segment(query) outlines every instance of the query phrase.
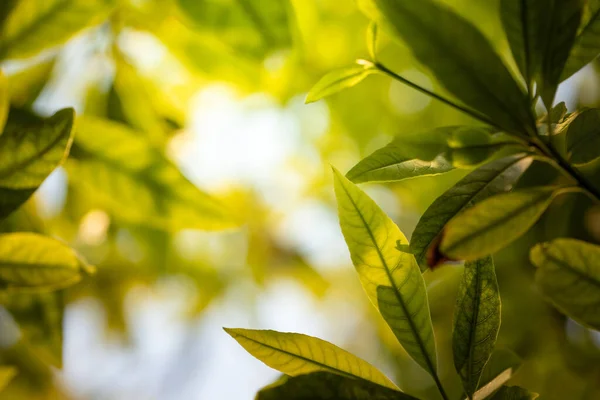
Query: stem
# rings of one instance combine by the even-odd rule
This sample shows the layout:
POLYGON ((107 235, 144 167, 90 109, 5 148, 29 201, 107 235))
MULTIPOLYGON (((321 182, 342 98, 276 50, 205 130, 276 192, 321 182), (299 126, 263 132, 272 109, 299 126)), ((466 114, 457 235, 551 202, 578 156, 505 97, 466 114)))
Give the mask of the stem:
POLYGON ((433 378, 439 391, 441 395, 444 400, 449 400, 449 398, 445 391, 437 374, 436 372, 433 376, 433 378))

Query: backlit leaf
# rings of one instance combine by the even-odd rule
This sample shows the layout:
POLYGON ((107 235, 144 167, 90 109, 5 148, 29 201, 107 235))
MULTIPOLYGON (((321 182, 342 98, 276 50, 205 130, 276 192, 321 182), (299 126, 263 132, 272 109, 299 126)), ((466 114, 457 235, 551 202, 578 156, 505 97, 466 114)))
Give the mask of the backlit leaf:
POLYGON ((321 78, 310 90, 306 98, 306 103, 311 103, 354 86, 359 83, 369 75, 378 72, 372 63, 364 60, 358 60, 356 64, 335 70, 330 72, 321 78))
POLYGON ((13 367, 7 366, 0 366, 0 392, 4 389, 17 374, 17 369, 13 367))
POLYGON ((525 233, 540 217, 548 207, 556 194, 556 187, 538 187, 497 195, 483 201, 464 211, 449 222, 443 230, 441 243, 439 249, 442 254, 451 259, 457 259, 474 260, 497 252, 525 233))
POLYGON ((35 55, 39 51, 62 44, 75 34, 87 27, 95 25, 101 22, 107 17, 115 2, 114 0, 20 0, 8 16, 0 35, 0 58, 23 58, 35 55))
MULTIPOLYGON (((479 168, 472 172, 435 200, 425 212, 419 221, 412 235, 410 247, 417 260, 422 271, 428 269, 427 252, 441 232, 448 221, 463 210, 491 196, 510 190, 512 186, 532 162, 531 158, 521 155, 516 155, 494 161, 479 168)), ((432 261, 432 265, 437 264, 432 261)))
POLYGON ((586 163, 600 156, 600 110, 596 109, 586 109, 580 113, 571 121, 566 130, 567 146, 567 151, 570 157, 570 161, 576 164, 586 163))
POLYGON ((382 28, 386 30, 409 47, 420 62, 430 69, 443 86, 466 105, 484 115, 507 132, 520 133, 534 131, 534 119, 530 112, 528 99, 492 47, 481 33, 465 19, 457 15, 446 6, 432 0, 412 1, 378 0, 360 0, 359 4, 364 12, 382 28))
POLYGON ((354 379, 326 372, 314 372, 308 374, 292 377, 284 378, 282 382, 278 382, 261 390, 256 397, 256 400, 333 400, 408 400, 416 398, 401 392, 366 381, 354 379))
POLYGON ((595 59, 600 53, 600 2, 588 1, 589 8, 590 17, 577 37, 571 50, 565 67, 562 73, 561 80, 565 80, 586 65, 595 59))
POLYGON ((396 249, 396 244, 408 244, 407 239, 390 218, 361 190, 334 169, 334 184, 338 207, 341 229, 349 249, 352 261, 358 273, 363 286, 370 300, 378 309, 408 354, 432 376, 436 376, 437 361, 434 337, 426 290, 423 278, 412 254, 401 252, 396 249))
POLYGON ((0 69, 0 135, 2 135, 8 114, 9 110, 10 100, 10 95, 8 89, 8 84, 7 80, 0 69))
POLYGON ((278 332, 270 330, 256 330, 223 328, 231 336, 252 355, 270 367, 291 376, 296 376, 321 371, 337 374, 348 378, 366 380, 393 389, 398 389, 390 380, 372 365, 348 352, 326 341, 313 337, 296 333, 278 332))
POLYGON ((184 177, 178 169, 162 153, 145 139, 144 135, 129 129, 124 125, 97 118, 86 117, 78 120, 77 133, 73 154, 66 165, 69 176, 77 185, 94 194, 91 200, 106 208, 119 219, 126 222, 164 229, 199 229, 212 230, 230 228, 238 225, 231 212, 220 202, 199 189, 184 177))
POLYGON ((494 400, 533 400, 538 398, 540 396, 536 393, 532 393, 527 390, 520 387, 514 386, 503 386, 489 399, 494 400))
POLYGON ((80 280, 82 273, 88 273, 93 270, 67 245, 55 239, 33 233, 11 233, 0 235, 0 289, 55 289, 72 285, 80 280))
POLYGON ((557 239, 547 243, 538 244, 531 250, 530 257, 533 264, 539 268, 536 272, 535 281, 544 296, 548 299, 562 312, 571 318, 586 326, 600 331, 600 246, 578 240, 566 239, 557 239))
POLYGON ((50 80, 55 63, 55 58, 50 58, 49 60, 45 60, 18 72, 7 76, 8 88, 10 95, 10 102, 13 106, 21 108, 29 108, 37 98, 50 80))
POLYGON ((493 351, 500 325, 500 298, 493 260, 491 255, 482 259, 465 263, 462 281, 459 290, 454 315, 453 342, 454 365, 462 380, 464 389, 470 398, 477 389, 481 375, 493 351))
POLYGON ((378 34, 378 28, 376 23, 372 22, 369 25, 367 32, 367 44, 368 52, 372 60, 375 61, 376 59, 377 46, 378 34))
POLYGON ((73 109, 64 109, 48 118, 40 118, 26 111, 11 109, 6 124, 4 132, 0 137, 0 218, 6 217, 28 199, 37 188, 54 169, 61 164, 68 154, 72 140, 72 132, 74 113, 73 109))

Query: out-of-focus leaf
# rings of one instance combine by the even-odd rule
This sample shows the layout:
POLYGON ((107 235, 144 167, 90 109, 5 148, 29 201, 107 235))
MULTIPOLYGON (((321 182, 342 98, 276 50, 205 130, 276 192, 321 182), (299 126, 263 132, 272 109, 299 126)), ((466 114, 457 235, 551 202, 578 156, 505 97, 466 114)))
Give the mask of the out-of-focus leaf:
POLYGON ((408 244, 407 239, 390 218, 359 188, 334 169, 334 184, 338 207, 341 229, 349 249, 352 260, 365 290, 370 300, 378 309, 408 354, 432 376, 436 376, 437 356, 427 294, 423 278, 412 254, 401 252, 396 249, 396 243, 408 244))
POLYGON ((565 80, 597 57, 600 53, 600 2, 592 1, 588 1, 589 12, 591 15, 576 38, 561 76, 561 80, 565 80))
POLYGON ((244 0, 233 2, 226 0, 177 0, 179 6, 195 29, 217 35, 219 39, 236 50, 255 57, 263 57, 272 51, 290 46, 292 41, 290 16, 291 10, 291 4, 286 0, 282 0, 266 2, 259 0, 244 0))
POLYGON ((357 60, 357 62, 353 65, 335 70, 330 72, 324 76, 312 87, 307 96, 305 102, 308 104, 319 100, 323 98, 339 92, 343 90, 354 86, 359 83, 371 74, 378 72, 371 62, 363 60, 357 60))
POLYGON ((466 105, 484 115, 507 132, 522 134, 533 131, 535 127, 534 118, 531 114, 528 99, 492 47, 480 32, 466 20, 453 12, 446 6, 432 0, 412 1, 378 0, 360 0, 359 4, 364 12, 378 24, 409 47, 420 62, 431 70, 436 77, 449 91, 466 105))
POLYGON ((591 161, 600 156, 600 110, 596 109, 587 109, 577 115, 568 126, 566 131, 567 147, 567 151, 570 157, 570 161, 576 164, 581 164, 591 161))
POLYGON ((21 342, 37 356, 42 362, 61 368, 62 364, 62 356, 64 304, 64 294, 60 291, 40 293, 24 293, 6 292, 0 293, 0 305, 8 310, 18 325, 20 333, 21 342))
POLYGON ((545 38, 542 37, 539 27, 545 23, 543 19, 543 12, 547 11, 548 1, 542 0, 501 0, 500 7, 500 11, 502 22, 510 47, 513 57, 523 77, 528 85, 532 82, 542 63, 545 38))
POLYGON ((493 387, 492 392, 510 379, 521 365, 522 361, 516 354, 509 350, 505 349, 498 349, 493 352, 482 373, 479 383, 479 390, 474 394, 473 398, 483 398, 482 394, 493 387))
POLYGON ((144 136, 120 124, 97 118, 86 117, 78 120, 76 140, 73 155, 66 164, 69 176, 79 186, 93 193, 93 201, 106 208, 122 221, 164 229, 196 229, 215 230, 236 227, 238 223, 232 213, 219 201, 200 190, 185 178, 177 168, 156 148, 147 142, 144 136))
POLYGON ((540 396, 536 393, 530 392, 527 390, 520 387, 514 386, 503 386, 489 399, 494 400, 533 400, 538 398, 540 396))
POLYGON ((69 286, 79 281, 82 273, 89 273, 94 270, 84 261, 67 245, 55 239, 33 233, 12 233, 0 235, 0 289, 16 290, 33 289, 31 290, 47 289, 51 290, 69 286))
POLYGON ((6 78, 0 69, 0 135, 2 135, 8 114, 9 110, 10 101, 10 97, 8 89, 8 83, 6 78))
MULTIPOLYGON (((524 155, 516 155, 494 161, 479 168, 468 175, 434 201, 420 219, 412 235, 410 247, 423 272, 428 268, 428 250, 439 236, 448 221, 463 210, 491 196, 510 190, 512 186, 531 163, 532 159, 524 155)), ((431 265, 437 264, 431 256, 431 265)))
POLYGON ((28 199, 37 188, 54 169, 61 164, 68 154, 72 140, 72 132, 74 113, 73 109, 64 109, 47 118, 41 118, 21 110, 11 109, 6 124, 4 132, 0 137, 0 218, 6 217, 28 199))
POLYGON ((398 389, 385 375, 365 361, 342 349, 326 341, 313 337, 296 333, 278 332, 270 330, 257 330, 225 328, 225 331, 252 355, 270 367, 291 376, 296 376, 319 371, 334 373, 348 378, 366 380, 393 389, 398 389))
POLYGON ((511 378, 512 374, 512 369, 506 369, 501 373, 496 376, 488 382, 484 384, 473 394, 472 399, 475 400, 483 400, 487 398, 496 391, 500 388, 511 378))
POLYGON ((464 211, 452 219, 445 227, 442 233, 442 238, 439 250, 443 255, 451 259, 457 259, 474 260, 497 252, 525 233, 535 223, 548 207, 557 193, 556 187, 538 187, 497 195, 483 201, 464 211))
POLYGON ((378 27, 376 23, 372 22, 369 25, 367 32, 367 46, 368 52, 372 60, 375 61, 376 59, 377 48, 378 32, 378 27))
POLYGON ((558 85, 561 80, 561 76, 577 34, 581 20, 583 5, 583 0, 572 0, 568 1, 558 0, 550 0, 545 2, 545 7, 534 10, 540 14, 539 18, 542 22, 538 24, 543 30, 539 35, 545 39, 544 55, 541 67, 540 95, 547 108, 551 108, 558 85))
POLYGON ((8 90, 10 94, 10 103, 14 106, 22 108, 27 108, 32 105, 43 89, 50 78, 52 72, 55 64, 55 58, 40 62, 30 67, 11 75, 7 76, 8 86, 8 90))
POLYGON ((326 372, 315 372, 288 378, 284 378, 283 382, 278 382, 263 389, 256 395, 256 400, 329 400, 333 399, 338 400, 416 400, 416 398, 399 391, 390 389, 367 381, 350 378, 326 372))
POLYGON ((0 366, 0 392, 4 389, 17 374, 18 372, 16 368, 9 366, 0 366))
POLYGON ((600 330, 600 246, 574 239, 560 238, 547 243, 538 244, 531 250, 530 257, 533 264, 539 268, 536 272, 535 281, 544 296, 552 302, 559 310, 578 322, 593 329, 600 330))
POLYGON ((465 263, 463 277, 459 289, 457 301, 454 313, 453 344, 454 365, 462 380, 465 391, 470 398, 477 389, 482 372, 493 351, 500 326, 500 296, 492 257, 488 256, 482 259, 465 263))
POLYGON ((106 17, 116 2, 115 0, 21 0, 12 10, 5 21, 0 34, 0 59, 7 58, 23 58, 32 56, 42 50, 62 44, 75 34, 88 27, 102 22, 106 17))

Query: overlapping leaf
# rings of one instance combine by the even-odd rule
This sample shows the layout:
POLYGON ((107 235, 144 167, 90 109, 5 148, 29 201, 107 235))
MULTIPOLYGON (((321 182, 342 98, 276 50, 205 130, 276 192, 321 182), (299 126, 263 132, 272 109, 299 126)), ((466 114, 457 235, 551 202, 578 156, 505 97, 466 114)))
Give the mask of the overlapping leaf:
POLYGON ((600 2, 592 1, 588 1, 588 12, 590 16, 585 23, 582 30, 578 35, 568 57, 566 65, 562 73, 561 80, 565 80, 597 57, 600 53, 600 2))
POLYGON ((54 169, 61 164, 68 154, 72 140, 72 132, 74 113, 72 109, 63 109, 49 118, 40 118, 28 112, 12 109, 10 113, 3 133, 0 137, 0 218, 5 217, 26 201, 37 188, 54 169))
POLYGON ((418 60, 431 70, 441 84, 466 105, 484 115, 507 132, 516 133, 532 132, 535 126, 533 117, 530 112, 528 99, 492 47, 480 32, 465 19, 457 15, 444 5, 432 0, 412 1, 377 0, 360 0, 359 5, 366 14, 395 37, 402 40, 412 51, 418 60))
POLYGON ((566 128, 567 150, 571 162, 578 164, 589 162, 600 156, 600 110, 596 109, 587 109, 577 114, 566 128))
POLYGON ((530 256, 532 263, 538 267, 535 280, 542 293, 560 310, 573 319, 585 325, 600 331, 600 246, 574 239, 557 239, 550 242, 536 245, 531 251, 530 256))
POLYGON ((104 20, 116 2, 115 0, 20 0, 11 11, 2 27, 0 34, 0 58, 23 58, 32 56, 42 50, 62 44, 72 36, 85 28, 98 24, 104 20))
POLYGON ((158 150, 146 141, 144 136, 129 129, 124 125, 96 118, 86 117, 78 121, 77 138, 74 148, 74 155, 66 165, 69 176, 77 185, 94 193, 93 200, 123 221, 165 229, 180 229, 189 228, 210 230, 230 228, 238 225, 231 212, 219 201, 200 190, 184 177, 178 169, 158 150))
POLYGON ((470 399, 477 389, 485 366, 492 354, 500 326, 500 298, 493 260, 491 255, 482 259, 465 263, 463 275, 454 312, 453 345, 454 365, 462 380, 465 391, 470 399))
POLYGON ((366 292, 370 300, 378 309, 408 354, 431 375, 435 377, 437 362, 434 337, 426 290, 423 278, 412 254, 401 252, 396 249, 396 243, 407 245, 408 241, 391 219, 362 191, 334 169, 334 183, 341 228, 350 252, 351 258, 366 292))
POLYGON ((11 233, 0 235, 0 289, 56 289, 71 285, 79 281, 83 273, 88 273, 93 270, 67 245, 55 239, 32 233, 11 233))
POLYGON ((337 374, 347 378, 365 380, 389 388, 398 389, 391 381, 377 369, 365 361, 342 349, 326 341, 313 337, 296 333, 279 332, 268 330, 231 329, 225 327, 225 331, 229 334, 252 355, 270 367, 291 376, 296 376, 321 371, 337 374))
MULTIPOLYGON (((434 201, 431 206, 427 209, 419 221, 412 235, 410 246, 411 250, 423 271, 428 268, 427 251, 441 233, 447 222, 463 210, 489 197, 509 190, 516 181, 532 162, 531 158, 521 155, 516 155, 494 161, 479 168, 468 175, 434 201)), ((431 264, 437 263, 432 259, 431 264)))
POLYGON ((357 60, 357 62, 353 65, 335 70, 328 73, 319 80, 310 90, 306 98, 306 103, 311 103, 356 85, 370 75, 378 71, 371 62, 363 60, 357 60))
POLYGON ((363 380, 353 379, 338 375, 325 372, 314 372, 307 374, 283 379, 282 382, 278 382, 261 390, 256 397, 256 400, 329 400, 333 399, 342 400, 416 400, 416 398, 401 392, 363 380))
POLYGON ((552 187, 538 187, 497 195, 487 199, 466 210, 451 220, 443 230, 439 251, 445 256, 452 259, 474 260, 497 252, 525 233, 540 217, 548 207, 557 193, 556 188, 552 187))
POLYGON ((494 400, 534 400, 540 396, 536 393, 532 393, 527 390, 520 387, 514 386, 503 386, 489 399, 494 400))

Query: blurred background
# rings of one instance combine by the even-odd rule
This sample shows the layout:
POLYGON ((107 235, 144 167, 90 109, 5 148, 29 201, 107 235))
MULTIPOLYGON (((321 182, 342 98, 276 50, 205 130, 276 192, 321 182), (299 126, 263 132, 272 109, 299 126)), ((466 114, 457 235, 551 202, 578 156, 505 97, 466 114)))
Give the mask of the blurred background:
MULTIPOLYGON (((188 230, 184 215, 163 215, 161 204, 180 189, 156 186, 79 150, 76 143, 66 164, 55 171, 24 207, 0 224, 0 231, 36 231, 64 239, 99 268, 96 275, 71 288, 56 293, 3 297, 0 309, 0 361, 18 366, 19 374, 1 395, 1 399, 175 399, 252 399, 257 390, 278 378, 278 374, 250 356, 221 329, 226 326, 300 332, 321 337, 355 353, 385 371, 407 393, 434 399, 438 396, 428 375, 409 359, 364 295, 340 232, 333 195, 330 164, 344 171, 396 135, 446 125, 474 123, 467 117, 385 76, 371 76, 358 86, 320 102, 304 106, 306 92, 324 73, 368 56, 365 37, 368 22, 352 2, 329 0, 82 0, 60 1, 2 0, 0 19, 9 21, 23 3, 34 4, 28 15, 59 13, 59 23, 87 20, 77 34, 49 49, 4 54, 1 67, 8 80, 12 105, 46 116, 64 107, 74 107, 79 118, 75 129, 99 136, 120 131, 173 162, 192 184, 224 202, 241 221, 240 227, 216 231, 188 230)), ((570 233, 598 241, 598 209, 582 214, 581 199, 560 199, 522 242, 505 250, 495 259, 503 303, 499 347, 512 350, 523 362, 513 382, 552 399, 600 399, 600 336, 566 319, 544 303, 532 285, 533 268, 527 260, 529 244, 570 233)), ((444 175, 363 187, 409 236, 427 205, 469 171, 457 170, 444 175)), ((460 395, 460 383, 453 369, 450 336, 454 302, 462 267, 448 266, 426 274, 443 381, 455 399, 460 395)), ((501 28, 497 1, 447 0, 448 4, 482 30, 514 69, 501 28)), ((387 67, 425 87, 443 93, 443 89, 412 57, 407 49, 381 35, 378 57, 387 67)), ((598 70, 590 65, 561 86, 558 97, 572 111, 579 105, 599 105, 598 70)), ((556 179, 546 167, 534 165, 520 183, 556 179)), ((109 142, 116 150, 131 145, 126 139, 109 142)), ((135 163, 139 153, 129 151, 130 162, 135 163)))

